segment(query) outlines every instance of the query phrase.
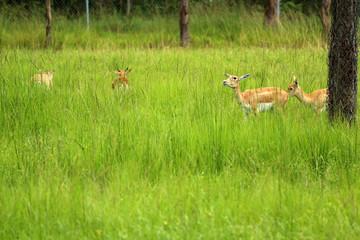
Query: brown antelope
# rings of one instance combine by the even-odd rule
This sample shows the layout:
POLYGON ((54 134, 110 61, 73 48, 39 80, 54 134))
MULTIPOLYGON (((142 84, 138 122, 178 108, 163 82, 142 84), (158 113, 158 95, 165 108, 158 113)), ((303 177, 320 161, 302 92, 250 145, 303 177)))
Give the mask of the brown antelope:
POLYGON ((327 109, 328 101, 328 89, 322 89, 315 91, 314 92, 310 94, 306 94, 300 87, 298 82, 295 76, 293 76, 293 83, 288 86, 287 92, 289 96, 290 97, 295 96, 298 100, 306 105, 309 105, 315 109, 317 115, 318 115, 323 111, 327 109))
POLYGON ((223 81, 223 85, 233 88, 236 101, 241 107, 244 113, 246 118, 248 118, 248 114, 252 112, 256 116, 260 112, 265 112, 273 109, 275 106, 280 108, 280 109, 284 108, 288 100, 288 94, 280 88, 272 87, 268 87, 248 90, 241 92, 239 84, 240 80, 248 78, 250 76, 249 74, 239 77, 228 74, 224 74, 229 78, 223 81))
POLYGON ((39 74, 35 74, 31 79, 30 83, 35 82, 39 84, 44 84, 48 87, 52 87, 53 83, 52 81, 53 77, 53 74, 56 68, 55 68, 50 72, 43 72, 40 70, 36 70, 40 73, 39 74))
POLYGON ((126 68, 126 70, 120 70, 118 67, 117 71, 114 71, 114 73, 119 75, 119 77, 115 78, 112 84, 112 88, 114 89, 117 85, 126 89, 129 87, 129 82, 127 76, 127 74, 131 72, 133 68, 130 69, 126 68))

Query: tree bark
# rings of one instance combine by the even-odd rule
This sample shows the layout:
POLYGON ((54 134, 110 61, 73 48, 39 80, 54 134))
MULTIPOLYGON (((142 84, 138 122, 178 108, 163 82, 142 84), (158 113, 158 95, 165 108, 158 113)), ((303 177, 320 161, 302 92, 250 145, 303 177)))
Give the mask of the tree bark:
POLYGON ((277 6, 278 0, 266 0, 265 3, 265 8, 264 21, 264 25, 267 26, 272 26, 276 24, 278 20, 277 13, 277 6))
POLYGON ((190 47, 190 41, 189 22, 189 15, 188 0, 179 0, 180 2, 180 36, 181 40, 180 45, 186 47, 190 47))
POLYGON ((322 4, 320 10, 321 20, 323 28, 323 30, 322 34, 326 41, 328 41, 330 26, 331 21, 330 20, 330 12, 331 0, 322 0, 322 4))
POLYGON ((355 123, 356 117, 357 91, 358 42, 357 33, 358 26, 359 0, 332 0, 332 22, 330 35, 329 58, 329 77, 328 81, 329 95, 329 118, 332 122, 339 119, 343 121, 347 120, 350 124, 355 123))
POLYGON ((127 5, 126 14, 129 15, 131 10, 131 0, 127 0, 127 5))
POLYGON ((51 0, 45 0, 46 10, 46 47, 50 46, 52 44, 51 31, 51 0))

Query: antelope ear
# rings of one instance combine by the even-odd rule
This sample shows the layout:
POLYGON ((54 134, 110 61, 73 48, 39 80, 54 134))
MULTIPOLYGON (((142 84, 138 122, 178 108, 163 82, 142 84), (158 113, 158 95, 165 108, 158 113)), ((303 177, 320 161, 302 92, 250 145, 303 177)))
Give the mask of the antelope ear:
POLYGON ((56 69, 56 67, 50 72, 53 73, 54 73, 56 69))
POLYGON ((293 81, 296 86, 297 87, 299 83, 298 82, 294 74, 293 79, 293 81))
POLYGON ((131 69, 126 70, 126 74, 131 72, 133 69, 134 68, 129 68, 131 69))
POLYGON ((250 75, 251 74, 247 74, 242 76, 241 75, 240 80, 248 78, 250 75))
POLYGON ((40 73, 42 72, 41 69, 36 70, 40 73))
POLYGON ((231 78, 231 75, 229 74, 224 74, 226 77, 231 78))
POLYGON ((297 80, 294 74, 293 76, 293 82, 295 83, 297 80))

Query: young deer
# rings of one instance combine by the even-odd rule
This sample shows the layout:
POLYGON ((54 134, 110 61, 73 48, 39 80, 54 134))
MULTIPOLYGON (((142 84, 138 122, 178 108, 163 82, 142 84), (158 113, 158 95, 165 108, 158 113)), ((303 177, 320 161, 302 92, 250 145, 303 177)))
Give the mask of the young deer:
POLYGON ((275 107, 284 108, 288 100, 288 94, 280 88, 273 87, 269 87, 247 90, 245 92, 241 92, 239 84, 240 80, 248 78, 250 76, 249 74, 239 77, 228 74, 224 74, 229 78, 223 81, 223 85, 226 86, 231 87, 234 91, 235 98, 238 104, 241 106, 246 118, 248 118, 248 114, 252 112, 256 116, 260 112, 265 112, 270 110, 275 107))
POLYGON ((35 82, 39 84, 44 84, 48 87, 52 87, 53 83, 52 81, 53 77, 53 74, 56 68, 55 68, 50 72, 43 72, 40 70, 36 70, 40 73, 39 74, 35 74, 31 79, 30 83, 35 82))
POLYGON ((129 87, 129 82, 127 76, 127 74, 131 72, 133 68, 130 69, 126 68, 126 70, 123 70, 117 69, 117 71, 114 71, 114 73, 119 75, 119 77, 115 78, 112 84, 112 85, 113 90, 116 86, 122 87, 126 89, 129 87))
POLYGON ((293 76, 293 83, 288 86, 287 92, 289 96, 290 97, 294 96, 301 102, 312 107, 313 107, 316 112, 317 116, 318 115, 323 111, 327 109, 328 97, 328 89, 322 89, 315 91, 314 92, 310 94, 306 94, 300 87, 298 82, 295 76, 293 76))

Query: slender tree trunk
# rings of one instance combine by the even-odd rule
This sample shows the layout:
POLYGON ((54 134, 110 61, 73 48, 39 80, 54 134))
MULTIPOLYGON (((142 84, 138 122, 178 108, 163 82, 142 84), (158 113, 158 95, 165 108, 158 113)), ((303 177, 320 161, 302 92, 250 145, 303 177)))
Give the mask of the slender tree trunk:
POLYGON ((131 10, 131 0, 127 0, 127 5, 126 14, 129 15, 131 10))
POLYGON ((266 0, 265 3, 265 8, 264 21, 264 25, 267 26, 272 26, 276 24, 278 20, 277 13, 277 6, 278 0, 266 0))
POLYGON ((180 36, 181 40, 180 45, 186 47, 190 47, 190 41, 189 22, 189 15, 188 0, 179 0, 180 2, 180 36))
POLYGON ((51 33, 51 0, 45 0, 46 10, 46 47, 50 46, 52 42, 51 33))
POLYGON ((328 41, 330 26, 331 21, 330 20, 330 12, 331 0, 322 0, 322 3, 320 11, 322 26, 323 26, 323 30, 322 34, 324 38, 328 41))
POLYGON ((359 0, 332 0, 332 22, 330 35, 329 58, 329 77, 328 81, 329 93, 329 118, 331 122, 338 119, 347 120, 350 124, 355 123, 356 115, 357 93, 357 84, 358 40, 357 36, 359 9, 359 0))

